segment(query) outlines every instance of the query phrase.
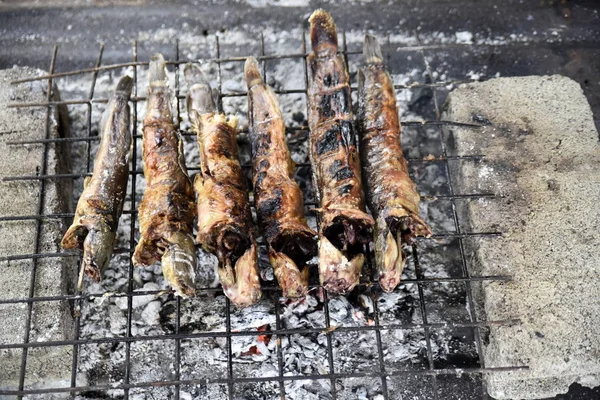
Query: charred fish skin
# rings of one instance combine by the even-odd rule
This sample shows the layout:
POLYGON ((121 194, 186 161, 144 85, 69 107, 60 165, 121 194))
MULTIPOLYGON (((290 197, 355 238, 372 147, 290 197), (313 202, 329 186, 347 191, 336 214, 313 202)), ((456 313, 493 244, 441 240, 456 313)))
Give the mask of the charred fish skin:
POLYGON ((374 234, 376 266, 379 273, 379 282, 384 291, 392 291, 399 283, 406 260, 402 250, 402 243, 412 243, 415 236, 431 236, 431 230, 418 214, 420 198, 415 184, 409 176, 407 162, 403 155, 400 139, 401 130, 393 83, 383 64, 383 59, 379 44, 374 36, 366 35, 363 50, 365 66, 359 71, 359 110, 357 116, 360 140, 360 151, 366 188, 368 205, 377 220, 374 234))
POLYGON ((310 129, 309 144, 309 154, 313 172, 313 178, 320 203, 319 256, 319 272, 321 283, 327 290, 336 293, 347 293, 358 284, 365 258, 364 247, 371 241, 374 219, 366 213, 364 195, 362 188, 359 156, 356 143, 348 72, 343 57, 337 54, 338 47, 336 26, 330 14, 323 10, 317 10, 309 17, 312 52, 307 58, 308 68, 308 117, 310 129))
POLYGON ((305 217, 302 191, 294 180, 295 165, 290 156, 285 137, 285 125, 276 94, 263 80, 258 68, 258 62, 253 56, 246 60, 244 69, 248 91, 248 115, 250 139, 252 147, 254 197, 259 226, 269 247, 269 257, 284 297, 292 298, 305 296, 308 288, 308 268, 305 264, 317 254, 316 232, 309 228, 305 217))
POLYGON ((198 220, 198 230, 197 241, 207 251, 216 255, 219 262, 218 273, 226 296, 238 307, 247 307, 257 302, 261 296, 261 292, 258 268, 258 250, 252 218, 247 186, 238 157, 237 134, 237 118, 228 116, 218 112, 210 85, 197 65, 187 64, 184 69, 184 75, 188 85, 187 104, 189 118, 198 140, 201 161, 200 172, 195 176, 194 185, 197 200, 198 220))
POLYGON ((152 56, 149 68, 149 83, 146 115, 143 124, 143 155, 146 189, 138 211, 141 237, 133 255, 133 265, 151 265, 157 261, 161 261, 163 274, 178 296, 189 297, 195 295, 195 280, 197 259, 193 239, 193 222, 195 215, 193 188, 185 166, 182 140, 173 122, 171 107, 171 93, 167 84, 166 64, 162 55, 156 54, 152 56))
POLYGON ((76 248, 83 248, 83 268, 86 274, 96 281, 100 281, 103 271, 109 263, 113 251, 119 219, 121 215, 127 187, 132 150, 132 138, 130 124, 130 108, 128 104, 134 81, 127 75, 119 80, 115 91, 107 106, 100 124, 101 140, 99 149, 95 159, 93 174, 84 181, 84 189, 78 202, 73 223, 65 234, 62 240, 62 247, 67 249, 76 248))

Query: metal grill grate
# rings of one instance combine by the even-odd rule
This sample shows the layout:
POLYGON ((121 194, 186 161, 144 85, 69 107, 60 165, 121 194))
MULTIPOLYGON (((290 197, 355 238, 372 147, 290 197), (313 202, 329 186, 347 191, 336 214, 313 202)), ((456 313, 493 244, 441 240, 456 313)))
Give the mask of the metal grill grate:
MULTIPOLYGON (((437 93, 439 89, 458 82, 434 82, 409 86, 396 85, 397 90, 431 89, 433 93, 435 119, 422 122, 404 122, 402 126, 424 126, 439 130, 441 153, 434 158, 408 158, 409 164, 442 162, 448 185, 443 195, 423 194, 423 201, 450 201, 454 232, 437 233, 430 239, 422 239, 412 247, 412 261, 416 278, 404 279, 402 285, 417 285, 419 307, 422 323, 381 323, 378 301, 373 301, 373 322, 360 326, 341 326, 332 324, 327 293, 323 293, 324 328, 285 326, 282 321, 282 306, 278 299, 280 291, 276 284, 263 284, 263 291, 274 304, 275 328, 267 333, 276 339, 277 371, 275 376, 242 377, 235 374, 234 367, 236 360, 232 350, 232 339, 241 336, 257 336, 266 333, 257 329, 238 331, 232 330, 231 321, 232 314, 230 301, 226 299, 224 331, 181 332, 181 299, 175 298, 175 324, 173 333, 141 336, 132 334, 132 303, 135 296, 164 293, 157 291, 134 291, 134 266, 129 262, 127 291, 113 294, 127 299, 126 334, 122 337, 80 338, 82 304, 100 296, 77 292, 61 296, 34 297, 37 260, 41 258, 79 257, 78 253, 61 251, 54 253, 40 252, 40 232, 45 221, 61 219, 70 222, 73 213, 43 214, 44 185, 49 180, 89 177, 92 166, 92 142, 100 139, 93 135, 92 103, 105 103, 108 99, 93 98, 98 72, 132 67, 135 84, 132 95, 132 118, 134 127, 138 127, 137 103, 146 99, 138 94, 138 68, 149 64, 138 60, 138 44, 134 41, 131 62, 102 66, 104 46, 100 47, 96 63, 93 68, 61 73, 54 72, 59 47, 54 47, 48 75, 20 81, 44 80, 48 82, 47 102, 12 104, 15 108, 46 107, 46 137, 38 140, 11 142, 14 146, 41 144, 45 150, 42 167, 38 175, 6 177, 4 181, 38 181, 41 194, 36 215, 0 216, 0 222, 11 221, 36 220, 35 253, 0 257, 0 261, 32 259, 31 282, 28 298, 0 300, 0 304, 25 304, 27 313, 25 334, 21 343, 0 344, 0 349, 23 349, 19 385, 11 390, 0 390, 0 395, 15 395, 19 397, 36 394, 102 392, 121 388, 125 399, 129 399, 131 388, 173 387, 174 398, 179 399, 182 385, 223 384, 227 386, 228 399, 234 399, 237 385, 276 381, 281 399, 288 397, 285 382, 329 380, 331 399, 343 398, 338 392, 341 380, 351 378, 372 378, 381 380, 381 396, 385 399, 394 398, 388 389, 390 380, 410 377, 426 380, 431 387, 432 398, 446 398, 438 383, 439 377, 465 374, 481 376, 485 374, 527 368, 522 366, 486 367, 483 356, 483 336, 489 326, 517 324, 519 320, 487 321, 477 319, 472 287, 477 282, 510 280, 508 276, 470 276, 462 240, 473 237, 491 240, 502 232, 467 232, 460 226, 456 200, 468 201, 494 196, 494 193, 454 193, 449 162, 478 162, 484 155, 452 156, 447 153, 443 127, 457 125, 478 129, 479 125, 461 124, 441 120, 437 93), (65 387, 34 389, 25 387, 28 349, 49 346, 73 346, 73 355, 70 385, 65 387), (125 344, 124 372, 121 383, 84 386, 77 381, 80 346, 103 343, 125 344), (217 374, 193 379, 181 379, 182 341, 200 338, 225 338, 227 350, 227 369, 223 377, 217 374), (325 333, 328 370, 320 374, 292 375, 285 373, 281 338, 287 335, 306 335, 325 333), (174 373, 172 379, 142 382, 131 382, 131 345, 141 341, 174 341, 175 349, 173 357, 174 373), (71 301, 74 309, 74 339, 43 342, 30 342, 32 308, 36 302, 56 302, 71 301), (336 371, 334 357, 335 345, 333 339, 338 332, 374 332, 377 349, 376 366, 370 371, 336 371), (417 331, 424 333, 424 350, 427 362, 425 369, 393 370, 387 367, 381 331, 393 329, 417 331), (473 333, 479 366, 465 368, 441 367, 435 363, 432 347, 432 336, 437 330, 466 329, 473 333), (425 289, 431 284, 455 284, 464 286, 469 320, 465 322, 430 322, 425 289), (460 256, 461 275, 456 277, 427 277, 420 261, 420 246, 424 240, 456 239, 460 256), (47 175, 47 155, 49 144, 87 142, 87 170, 70 174, 47 175), (51 109, 60 105, 87 105, 86 137, 49 138, 49 121, 51 109), (56 78, 92 73, 92 84, 86 99, 52 101, 52 85, 56 78)), ((114 254, 132 254, 136 243, 136 177, 144 173, 137 161, 139 150, 134 139, 130 208, 123 213, 131 215, 129 246, 115 249, 114 254)), ((265 60, 295 59, 303 61, 305 88, 275 91, 279 94, 306 94, 306 39, 303 33, 301 51, 295 54, 266 55, 264 39, 261 34, 261 55, 257 58, 263 62, 263 73, 266 77, 265 60)), ((373 270, 371 257, 365 267, 365 273, 357 291, 375 299, 379 293, 373 270)), ((175 69, 176 114, 179 121, 182 95, 180 88, 180 72, 179 41, 174 43, 174 58, 167 63, 175 69)), ((238 63, 245 61, 245 57, 222 58, 218 35, 215 39, 216 59, 206 60, 217 64, 219 93, 222 81, 221 64, 238 63)), ((424 69, 433 77, 422 46, 416 48, 422 58, 424 69)), ((197 288, 198 294, 221 293, 221 288, 197 288)), ((345 57, 360 53, 347 51, 346 36, 342 35, 342 51, 345 57)), ((481 398, 487 398, 484 380, 478 379, 481 398)), ((220 108, 223 98, 245 96, 245 93, 221 94, 220 108)), ((289 131, 307 131, 308 127, 289 127, 289 131)), ((198 170, 197 165, 189 165, 190 173, 198 170)), ((298 163, 298 168, 309 168, 308 163, 298 163)), ((305 205, 310 209, 316 205, 308 200, 305 205)), ((182 135, 194 135, 183 131, 182 135)))

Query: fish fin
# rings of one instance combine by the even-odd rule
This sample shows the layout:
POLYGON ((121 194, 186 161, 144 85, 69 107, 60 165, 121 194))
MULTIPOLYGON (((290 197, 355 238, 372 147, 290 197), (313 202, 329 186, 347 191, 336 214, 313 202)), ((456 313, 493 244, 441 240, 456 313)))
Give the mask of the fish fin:
POLYGON ((87 188, 88 184, 91 182, 92 176, 88 176, 84 177, 83 187, 84 189, 87 188))
POLYGON ((370 65, 383 63, 383 58, 380 46, 376 37, 372 35, 366 34, 364 39, 363 48, 363 56, 366 64, 370 64, 370 65))
POLYGON ((166 63, 163 55, 159 53, 155 53, 151 58, 149 66, 149 72, 148 76, 149 82, 151 86, 166 86, 167 77, 166 72, 166 63))
POLYGON ((261 75, 259 70, 259 66, 258 62, 256 58, 251 56, 247 58, 245 63, 244 68, 245 77, 248 89, 249 89, 256 85, 263 83, 263 79, 261 75))
POLYGON ((78 222, 74 221, 65 234, 61 242, 61 246, 65 249, 81 248, 86 237, 88 233, 88 228, 78 222))
POLYGON ((107 211, 111 211, 113 207, 111 207, 111 205, 106 199, 106 198, 99 195, 95 195, 91 196, 87 196, 86 199, 87 204, 91 207, 97 210, 107 211))
MULTIPOLYGON (((358 91, 360 92, 362 91, 364 87, 365 77, 362 69, 359 69, 357 78, 358 80, 358 91)), ((361 100, 360 98, 359 101, 361 100)))
POLYGON ((309 19, 310 25, 310 34, 312 49, 315 54, 321 54, 328 55, 337 53, 338 47, 338 42, 336 26, 333 18, 330 13, 322 9, 318 9, 313 12, 309 19))
POLYGON ((178 143, 178 163, 181 171, 189 180, 190 178, 185 162, 185 157, 183 145, 183 139, 182 135, 178 132, 175 134, 177 135, 178 143))

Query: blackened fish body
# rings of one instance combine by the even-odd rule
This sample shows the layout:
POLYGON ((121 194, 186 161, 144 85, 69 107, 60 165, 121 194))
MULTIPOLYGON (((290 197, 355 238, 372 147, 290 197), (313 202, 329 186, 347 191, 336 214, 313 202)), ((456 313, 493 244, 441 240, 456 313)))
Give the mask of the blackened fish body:
POLYGON ((369 207, 376 219, 375 232, 375 246, 376 266, 379 273, 379 281, 383 290, 392 291, 399 283, 406 260, 402 250, 402 242, 410 244, 415 236, 431 236, 429 226, 417 215, 420 198, 415 185, 409 175, 407 162, 404 158, 400 141, 400 126, 394 88, 390 77, 383 65, 380 48, 375 37, 366 34, 363 53, 365 64, 359 74, 359 101, 358 124, 362 165, 369 207))
POLYGON ((143 126, 143 149, 144 175, 146 182, 146 188, 138 213, 141 237, 133 255, 133 264, 138 265, 151 265, 156 261, 161 260, 163 274, 178 295, 185 297, 195 295, 195 278, 197 258, 192 233, 195 214, 193 188, 184 161, 182 140, 174 124, 171 109, 171 94, 166 81, 166 65, 162 55, 156 53, 151 60, 149 70, 149 82, 147 110, 143 126))
POLYGON ((364 247, 371 240, 374 221, 365 211, 364 196, 361 185, 360 163, 355 138, 349 78, 345 62, 342 56, 337 54, 338 48, 336 27, 330 14, 323 10, 316 10, 310 18, 312 51, 307 60, 308 66, 308 101, 310 134, 309 151, 313 172, 313 178, 320 203, 319 258, 319 271, 321 283, 326 289, 336 293, 346 293, 359 283, 360 274, 365 260, 364 247))
POLYGON ((293 178, 295 169, 295 165, 290 156, 285 137, 285 126, 276 95, 270 87, 265 84, 258 69, 258 62, 252 57, 247 59, 245 66, 245 73, 248 89, 248 115, 253 162, 253 178, 256 210, 260 227, 269 246, 269 257, 279 284, 285 297, 298 297, 306 294, 308 283, 308 268, 304 265, 317 254, 317 248, 315 239, 316 233, 308 227, 304 212, 304 205, 301 190, 293 178))
POLYGON ((185 78, 188 84, 187 107, 192 129, 196 132, 201 158, 200 172, 196 175, 194 183, 197 199, 198 221, 198 231, 197 240, 205 250, 216 255, 219 261, 218 274, 225 293, 233 303, 240 307, 245 307, 255 303, 260 299, 261 293, 258 266, 257 246, 251 212, 247 186, 238 157, 237 134, 237 118, 225 115, 217 111, 211 88, 198 66, 189 64, 184 69, 185 78))
POLYGON ((103 271, 109 263, 113 250, 119 219, 121 215, 128 181, 132 144, 130 124, 130 109, 128 103, 134 81, 126 75, 119 82, 114 94, 107 105, 100 126, 101 142, 94 164, 93 175, 85 180, 83 192, 78 202, 73 223, 62 239, 62 247, 67 248, 83 248, 83 267, 85 272, 96 281, 100 281, 103 271))

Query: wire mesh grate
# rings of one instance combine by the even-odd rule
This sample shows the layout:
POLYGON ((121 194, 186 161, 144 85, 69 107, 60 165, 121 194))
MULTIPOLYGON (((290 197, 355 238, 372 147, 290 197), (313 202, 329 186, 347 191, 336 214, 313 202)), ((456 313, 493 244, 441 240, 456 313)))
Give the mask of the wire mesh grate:
MULTIPOLYGON (((124 336, 90 338, 81 336, 82 306, 106 295, 76 291, 58 296, 34 296, 36 260, 43 258, 81 257, 79 253, 63 251, 48 253, 40 250, 40 230, 45 222, 51 220, 70 221, 74 213, 43 214, 44 184, 49 180, 66 179, 77 180, 89 175, 93 164, 93 144, 99 140, 91 128, 99 122, 93 120, 92 105, 105 103, 107 98, 94 98, 98 74, 103 71, 112 71, 131 66, 135 83, 131 99, 134 133, 139 132, 138 103, 146 100, 138 91, 138 69, 149 64, 138 60, 138 44, 135 40, 132 49, 132 62, 102 66, 104 46, 100 47, 95 67, 74 71, 55 73, 58 46, 54 48, 48 75, 16 82, 48 80, 47 102, 12 104, 16 108, 46 107, 46 136, 41 139, 8 143, 14 146, 37 144, 44 147, 42 167, 37 175, 5 177, 5 181, 24 182, 37 181, 41 193, 36 215, 0 216, 0 222, 36 220, 35 244, 34 253, 0 257, 0 261, 32 260, 31 283, 28 298, 0 299, 0 304, 24 304, 27 311, 25 334, 21 343, 0 344, 0 349, 23 349, 18 387, 0 390, 0 395, 15 395, 21 398, 26 395, 60 393, 80 394, 121 390, 123 398, 128 399, 133 391, 168 386, 174 398, 179 399, 183 387, 214 384, 226 386, 226 396, 230 399, 239 398, 237 389, 247 384, 276 383, 277 397, 284 399, 290 396, 289 382, 328 381, 328 396, 333 399, 346 398, 343 382, 349 379, 373 379, 381 381, 378 392, 382 399, 395 398, 388 384, 401 377, 423 379, 430 387, 431 398, 444 398, 439 379, 444 376, 477 375, 521 369, 526 366, 486 367, 484 362, 482 333, 491 326, 518 324, 519 320, 486 321, 477 317, 472 285, 476 283, 509 280, 508 276, 470 276, 463 241, 474 237, 489 239, 499 236, 502 232, 468 232, 461 227, 456 202, 493 197, 494 193, 455 193, 450 172, 449 162, 478 162, 485 155, 453 156, 447 153, 443 127, 456 125, 477 129, 480 125, 458 123, 442 120, 437 90, 463 81, 439 82, 395 86, 398 91, 425 88, 433 92, 433 112, 437 118, 431 120, 402 122, 403 127, 426 127, 438 130, 441 153, 434 157, 408 157, 409 165, 442 163, 447 180, 445 190, 438 194, 421 193, 424 202, 446 201, 450 203, 453 231, 435 233, 431 239, 420 239, 412 248, 410 264, 414 267, 414 277, 404 277, 402 285, 416 285, 419 320, 407 322, 396 319, 383 318, 378 299, 380 291, 374 278, 372 250, 358 289, 360 296, 351 295, 351 301, 365 301, 373 306, 366 324, 346 326, 332 323, 330 296, 316 284, 310 284, 310 290, 319 295, 322 311, 321 326, 291 326, 283 322, 284 304, 279 301, 280 291, 275 282, 263 282, 263 291, 274 305, 275 325, 268 330, 268 336, 275 341, 275 373, 267 376, 238 376, 236 368, 239 356, 233 350, 234 342, 240 338, 264 336, 266 331, 256 328, 236 330, 232 327, 233 311, 228 298, 224 303, 224 327, 220 330, 192 331, 182 330, 182 301, 166 290, 134 290, 134 266, 128 262, 126 290, 107 294, 113 299, 126 299, 126 327, 124 336), (29 349, 72 345, 73 351, 70 384, 63 387, 25 388, 25 379, 29 349), (82 384, 78 377, 81 347, 102 344, 125 347, 122 378, 115 383, 82 384), (74 328, 71 339, 37 342, 30 341, 32 307, 38 302, 65 302, 73 304, 74 328), (140 335, 134 333, 133 316, 133 302, 137 297, 146 295, 169 296, 174 300, 174 325, 172 331, 160 334, 140 335), (226 369, 206 376, 191 378, 182 374, 183 342, 202 339, 225 340, 226 369), (317 373, 293 374, 287 371, 284 342, 294 335, 325 335, 326 369, 317 373), (144 381, 131 379, 136 360, 132 356, 132 346, 153 340, 173 344, 173 373, 168 378, 144 381), (477 365, 460 367, 437 365, 434 355, 432 336, 438 332, 451 329, 468 331, 473 335, 477 365), (402 330, 423 334, 424 369, 391 369, 386 359, 388 353, 382 336, 402 330), (430 285, 454 285, 464 288, 468 319, 460 321, 432 321, 427 295, 430 285), (422 244, 432 240, 453 240, 457 243, 460 262, 460 275, 444 277, 428 276, 421 262, 422 244), (335 335, 363 334, 374 335, 375 354, 373 368, 349 370, 336 368, 336 355, 340 344, 335 335), (81 143, 86 145, 86 169, 68 174, 47 174, 47 148, 56 143, 73 144, 81 143), (79 137, 51 138, 49 134, 49 117, 54 106, 87 106, 85 135, 79 137), (86 99, 52 101, 52 87, 55 79, 92 73, 92 82, 86 99)), ((134 134, 129 208, 122 214, 130 216, 128 246, 115 248, 114 254, 131 256, 136 243, 136 219, 137 177, 143 173, 139 160, 138 140, 142 135, 134 134)), ((297 94, 307 96, 306 35, 303 31, 300 53, 267 55, 264 38, 260 37, 260 60, 266 82, 268 76, 267 61, 290 59, 302 61, 305 88, 274 90, 280 95, 297 94)), ((222 93, 223 64, 245 62, 245 57, 221 57, 219 37, 215 36, 215 58, 204 60, 216 64, 220 109, 224 108, 223 99, 244 97, 247 93, 222 93)), ((181 71, 179 41, 175 40, 170 65, 175 76, 176 117, 181 120, 181 100, 186 99, 180 87, 181 71)), ((196 290, 201 295, 222 295, 221 287, 203 287, 196 290)), ((421 43, 416 49, 421 54, 424 71, 433 76, 421 43)), ((361 54, 347 49, 346 38, 342 33, 342 53, 350 63, 349 56, 361 54)), ((302 133, 305 139, 309 129, 304 126, 287 127, 289 133, 302 133)), ((478 379, 481 398, 487 398, 484 379, 478 379)), ((305 203, 309 212, 317 204, 309 199, 305 203)), ((297 168, 307 170, 311 165, 297 162, 297 168)), ((197 165, 187 165, 190 172, 198 171, 197 165)), ((194 136, 190 131, 181 131, 184 136, 194 136)))

